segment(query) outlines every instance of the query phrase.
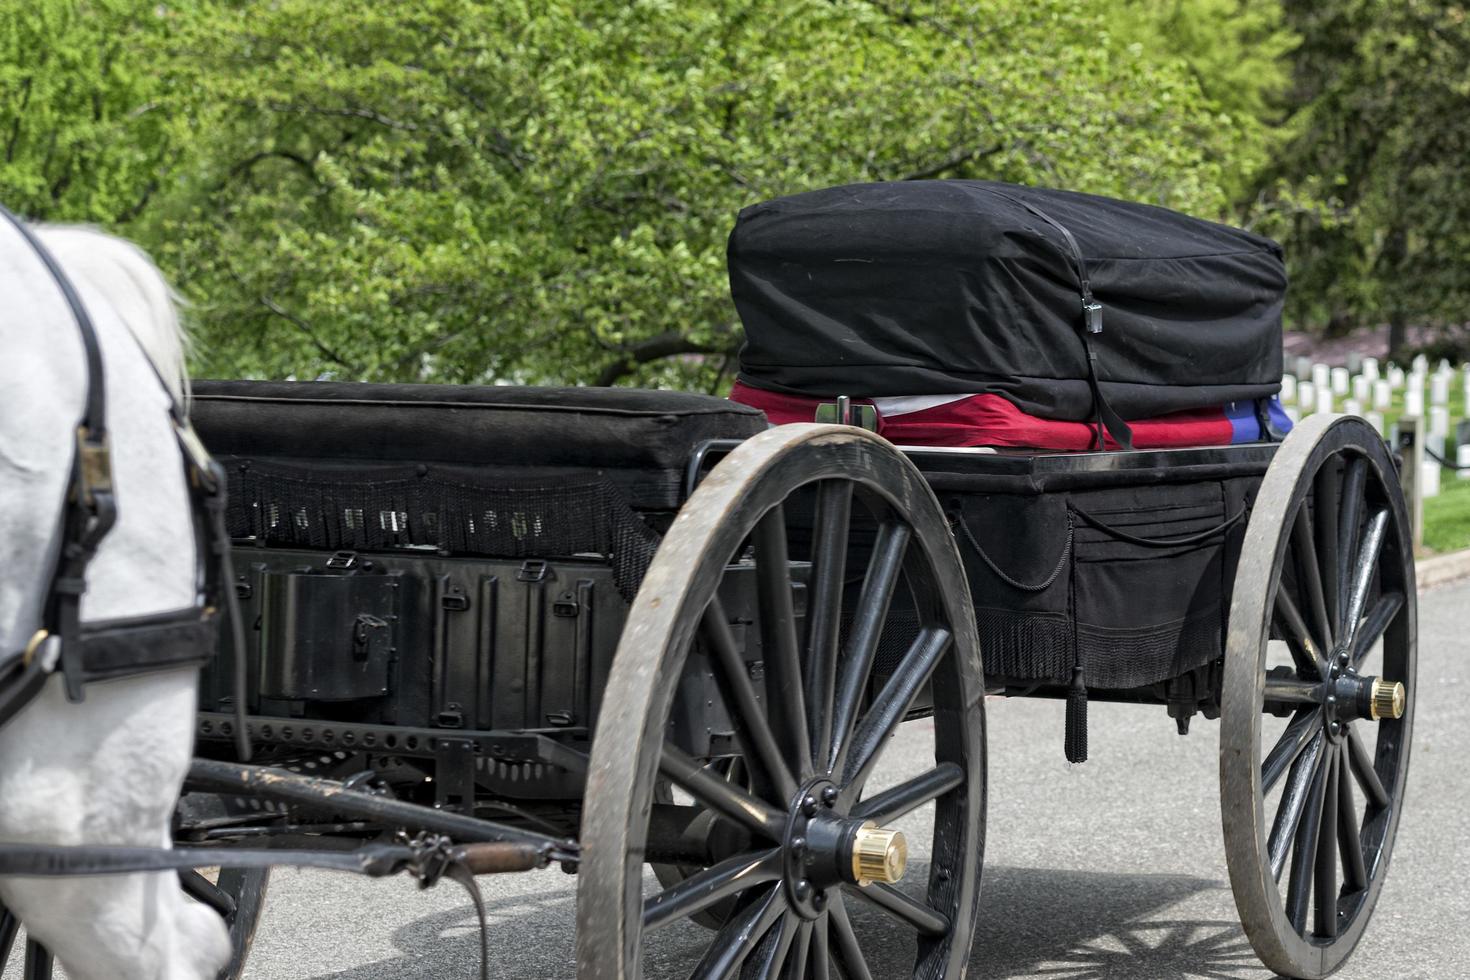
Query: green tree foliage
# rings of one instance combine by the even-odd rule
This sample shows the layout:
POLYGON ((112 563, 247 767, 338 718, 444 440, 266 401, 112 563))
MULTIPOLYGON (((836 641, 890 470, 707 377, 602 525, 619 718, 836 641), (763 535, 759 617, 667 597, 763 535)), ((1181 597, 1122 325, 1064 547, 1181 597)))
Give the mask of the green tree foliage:
MULTIPOLYGON (((130 49, 140 90, 119 89, 123 115, 164 98, 167 124, 146 141, 149 165, 134 164, 139 197, 165 161, 169 179, 125 229, 150 249, 194 303, 199 369, 207 374, 455 381, 651 383, 718 389, 740 337, 724 278, 724 241, 739 208, 764 198, 842 182, 967 176, 1064 186, 1164 204, 1222 218, 1269 146, 1270 71, 1250 67, 1250 45, 1281 35, 1269 17, 1228 29, 1211 45, 1190 10, 1225 24, 1226 0, 1185 0, 1155 7, 1132 0, 943 0, 427 0, 411 5, 278 0, 153 7, 160 29, 130 49)), ((0 171, 0 193, 9 194, 29 172, 0 171)), ((97 208, 85 214, 114 224, 132 212, 97 208)), ((58 12, 103 8, 50 0, 58 12)))
POLYGON ((173 161, 167 132, 170 120, 163 83, 150 68, 172 22, 167 11, 126 1, 79 4, 73 0, 0 0, 0 190, 7 205, 37 219, 88 220, 120 227, 144 210, 173 161))
POLYGON ((1294 307, 1299 323, 1329 323, 1333 330, 1390 322, 1392 349, 1403 348, 1407 324, 1463 324, 1470 295, 1470 188, 1463 175, 1470 148, 1470 119, 1465 110, 1470 92, 1470 25, 1464 5, 1422 0, 1286 0, 1290 21, 1305 40, 1293 56, 1296 116, 1290 123, 1294 136, 1263 177, 1263 225, 1282 237, 1294 262, 1294 307))

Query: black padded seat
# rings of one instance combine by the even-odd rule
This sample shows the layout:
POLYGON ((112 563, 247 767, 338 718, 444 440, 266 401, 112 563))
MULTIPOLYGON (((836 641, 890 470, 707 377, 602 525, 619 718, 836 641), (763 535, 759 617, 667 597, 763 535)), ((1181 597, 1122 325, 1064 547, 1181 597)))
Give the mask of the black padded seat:
POLYGON ((664 509, 678 506, 684 469, 698 445, 712 439, 744 439, 766 428, 766 417, 757 410, 719 398, 683 392, 583 387, 555 388, 320 382, 198 381, 193 384, 192 419, 208 449, 225 460, 256 459, 330 467, 334 464, 441 464, 533 476, 597 472, 621 488, 639 509, 664 509))

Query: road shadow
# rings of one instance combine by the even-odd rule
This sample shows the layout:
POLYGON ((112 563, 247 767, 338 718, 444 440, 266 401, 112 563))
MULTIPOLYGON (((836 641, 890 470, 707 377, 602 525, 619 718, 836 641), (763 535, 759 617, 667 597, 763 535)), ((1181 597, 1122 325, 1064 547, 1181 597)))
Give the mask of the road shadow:
POLYGON ((976 978, 1052 977, 1061 980, 1182 980, 1186 978, 1237 980, 1270 976, 1258 962, 1237 920, 1175 912, 1175 908, 1202 893, 1225 891, 1222 897, 1207 904, 1234 909, 1225 882, 1189 876, 1099 873, 1035 868, 994 867, 986 869, 978 929, 969 975, 976 978))
MULTIPOLYGON (((979 926, 969 971, 970 978, 1050 977, 1059 980, 1237 980, 1266 977, 1235 919, 1207 919, 1170 913, 1172 908, 1204 892, 1225 889, 1223 882, 1189 876, 1102 873, 994 866, 985 868, 979 926)), ((569 886, 486 903, 491 976, 503 980, 574 980, 573 953, 575 887, 569 886)), ((468 904, 416 919, 395 930, 391 939, 400 956, 320 975, 313 980, 443 980, 478 977, 479 945, 473 908, 468 904)), ((897 932, 886 915, 850 898, 848 905, 875 979, 906 977, 913 966, 914 944, 911 936, 897 932)), ((678 923, 647 937, 644 976, 651 980, 689 976, 710 934, 693 924, 678 923)), ((927 879, 927 868, 914 864, 906 880, 920 884, 927 879)))

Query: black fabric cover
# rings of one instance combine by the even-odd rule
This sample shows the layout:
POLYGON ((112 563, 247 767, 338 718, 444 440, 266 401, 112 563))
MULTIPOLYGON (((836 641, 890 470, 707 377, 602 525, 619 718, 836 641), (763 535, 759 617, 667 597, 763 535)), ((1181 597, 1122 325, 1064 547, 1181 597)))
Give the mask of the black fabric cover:
POLYGON ((1239 476, 1185 483, 1140 482, 1130 485, 1033 493, 940 494, 954 522, 974 601, 987 678, 1065 684, 1079 666, 1087 687, 1113 689, 1141 687, 1179 676, 1222 656, 1225 622, 1234 570, 1259 476, 1239 476))
POLYGON ((739 378, 754 387, 801 395, 887 396, 995 392, 1039 417, 1080 421, 1094 417, 1084 344, 1080 266, 1058 224, 1072 234, 1101 314, 1102 332, 1092 337, 1103 396, 1123 418, 1140 418, 1267 396, 1277 392, 1282 371, 1281 316, 1286 280, 1280 247, 1267 238, 1165 209, 1077 193, 958 179, 850 185, 778 199, 742 210, 728 244, 731 293, 746 332, 739 378))
POLYGON ((443 463, 503 472, 510 486, 524 479, 607 479, 639 509, 669 509, 678 506, 685 466, 696 448, 705 440, 749 437, 767 427, 764 414, 723 399, 687 393, 613 388, 554 388, 303 382, 200 381, 193 384, 192 420, 206 446, 217 456, 311 463, 443 463))

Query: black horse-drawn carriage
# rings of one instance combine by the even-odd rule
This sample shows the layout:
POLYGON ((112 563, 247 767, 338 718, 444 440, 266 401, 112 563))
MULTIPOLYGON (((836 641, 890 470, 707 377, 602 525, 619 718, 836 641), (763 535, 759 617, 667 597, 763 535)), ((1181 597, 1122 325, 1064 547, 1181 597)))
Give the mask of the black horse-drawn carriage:
MULTIPOLYGON (((684 917, 711 928, 699 975, 865 976, 867 968, 842 896, 878 905, 915 938, 915 976, 957 976, 968 956, 985 838, 984 694, 1069 697, 1080 665, 1090 699, 1161 703, 1183 728, 1194 713, 1222 718, 1222 808, 1232 881, 1249 936, 1268 965, 1291 976, 1323 976, 1350 952, 1370 915, 1392 844, 1406 768, 1414 653, 1414 574, 1398 484, 1384 446, 1360 420, 1322 416, 1305 423, 1283 444, 1124 453, 993 454, 964 450, 897 450, 857 427, 766 425, 756 412, 710 398, 654 392, 223 383, 198 386, 195 418, 231 474, 238 593, 249 629, 248 729, 261 763, 556 839, 577 878, 580 976, 637 976, 644 935, 684 917), (917 717, 932 725, 933 764, 873 793, 863 790, 899 722, 917 717), (903 889, 904 845, 927 880, 903 889), (914 810, 926 842, 893 830, 914 810)), ((281 802, 265 806, 252 793, 186 796, 180 838, 257 846, 261 836, 372 838, 396 822, 281 802)), ((228 759, 234 712, 225 658, 205 679, 200 751, 228 759)))
MULTIPOLYGON (((1098 447, 1068 451, 895 446, 860 425, 807 423, 772 427, 756 409, 694 394, 621 390, 223 382, 195 386, 194 423, 227 472, 243 649, 226 650, 202 678, 197 761, 178 812, 177 841, 229 858, 262 845, 348 846, 422 832, 497 845, 459 860, 477 872, 560 864, 577 878, 577 973, 584 980, 662 974, 658 933, 681 929, 698 977, 861 978, 889 975, 898 948, 915 978, 961 977, 971 952, 985 840, 986 695, 1065 698, 1067 758, 1085 760, 1090 702, 1158 703, 1185 733, 1196 714, 1220 721, 1221 806, 1229 872, 1244 929, 1266 966, 1292 977, 1322 977, 1342 964, 1366 928, 1382 884, 1401 811, 1415 697, 1415 589, 1411 537, 1393 460, 1381 439, 1358 418, 1314 415, 1282 440, 1261 413, 1257 439, 1239 444, 1123 451, 1101 447, 1128 430, 1103 397, 1190 408, 1181 374, 1200 377, 1204 397, 1253 398, 1271 389, 1250 376, 1238 390, 1204 377, 1247 347, 1250 371, 1280 374, 1278 285, 1239 250, 1172 256, 1169 269, 1229 254, 1231 288, 1250 293, 1218 350, 1156 383, 1107 383, 1137 364, 1108 358, 1095 296, 1134 312, 1156 355, 1172 343, 1157 297, 1104 287, 1108 258, 1089 284, 1081 248, 1054 216, 1074 205, 1008 190, 1037 221, 988 243, 1065 241, 1081 282, 1085 329, 1067 380, 1004 388, 1047 363, 1006 368, 1001 388, 1015 403, 1096 421, 1098 447), (880 970, 870 967, 872 921, 895 929, 880 970), (256 753, 252 767, 231 762, 241 723, 256 753), (904 756, 924 764, 884 768, 903 722, 904 756)), ((820 306, 802 262, 841 272, 833 295, 904 294, 912 270, 772 259, 747 237, 735 294, 755 346, 788 295, 805 325, 857 322, 820 306)), ((264 894, 264 871, 246 868, 186 883, 231 919, 239 973, 264 894)), ((898 339, 897 385, 983 383, 973 371, 956 383, 898 339)), ((1022 255, 1012 266, 1046 285, 1074 342, 1075 286, 1022 255)), ((902 319, 895 307, 859 338, 834 334, 834 349, 850 352, 902 319)), ((874 419, 841 396, 814 412, 842 423, 874 419)), ((1027 352, 980 329, 971 339, 1001 361, 1027 352)), ((848 218, 822 242, 861 250, 861 228, 848 218)), ((770 384, 821 388, 810 363, 770 384)), ((882 373, 859 357, 847 379, 882 373)), ((1010 272, 982 289, 1012 289, 1010 272)))

